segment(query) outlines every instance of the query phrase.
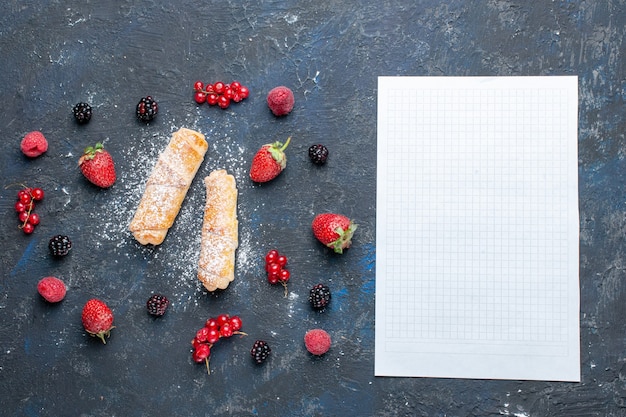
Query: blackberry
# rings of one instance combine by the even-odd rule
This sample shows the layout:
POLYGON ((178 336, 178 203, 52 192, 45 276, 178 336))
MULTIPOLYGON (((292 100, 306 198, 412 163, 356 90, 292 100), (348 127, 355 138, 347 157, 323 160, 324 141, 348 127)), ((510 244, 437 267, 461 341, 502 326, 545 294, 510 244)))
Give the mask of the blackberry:
POLYGON ((329 303, 331 299, 331 293, 329 287, 325 285, 321 284, 317 284, 310 290, 309 297, 309 302, 315 310, 323 311, 329 303))
POLYGON ((146 304, 147 308, 149 314, 156 316, 162 316, 165 314, 166 310, 169 305, 169 300, 164 295, 158 294, 154 294, 148 299, 146 304))
POLYGON ((73 108, 73 113, 76 120, 79 124, 85 124, 89 122, 91 118, 92 114, 92 109, 90 105, 83 102, 78 102, 73 108))
POLYGON ((325 163, 328 157, 329 151, 324 145, 320 144, 314 144, 309 148, 308 153, 310 158, 312 162, 316 164, 321 165, 325 163))
POLYGON ((252 357, 258 365, 259 364, 263 363, 271 353, 271 349, 265 341, 261 340, 256 340, 250 352, 252 357))
POLYGON ((72 244, 68 236, 60 235, 55 235, 50 239, 48 247, 49 247, 50 251, 53 256, 58 257, 64 256, 68 254, 72 246, 72 244))
POLYGON ((158 112, 158 105, 156 101, 150 96, 146 96, 139 101, 136 108, 136 115, 138 119, 144 122, 148 122, 154 119, 158 112))

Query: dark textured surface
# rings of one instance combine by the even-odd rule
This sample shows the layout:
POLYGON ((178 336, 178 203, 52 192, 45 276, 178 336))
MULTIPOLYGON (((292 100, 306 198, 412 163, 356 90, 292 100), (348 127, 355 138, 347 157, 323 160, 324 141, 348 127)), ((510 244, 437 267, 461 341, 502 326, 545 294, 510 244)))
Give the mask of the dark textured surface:
POLYGON ((76 2, 8 0, 0 17, 1 170, 0 383, 2 415, 13 416, 366 416, 626 416, 625 278, 626 184, 624 95, 626 91, 623 45, 626 20, 625 1, 339 1, 319 2, 297 1, 156 1, 76 2), (578 75, 580 92, 579 131, 581 251, 581 339, 582 383, 383 378, 373 377, 374 326, 376 81, 378 75, 558 75, 578 75), (151 249, 138 246, 126 230, 150 169, 174 129, 192 127, 207 135, 211 149, 163 246, 151 249), (240 245, 235 282, 225 291, 211 296, 201 289, 195 277, 204 194, 201 178, 215 168, 225 168, 236 176, 240 189, 240 245), (241 315, 248 336, 218 342, 211 359, 212 375, 191 360, 189 340, 207 317, 224 312, 241 315), (355 218, 360 225, 353 247, 340 257, 318 245, 309 231, 310 220, 320 211, 338 211, 355 218), (294 139, 288 150, 289 165, 277 180, 260 187, 247 179, 248 162, 261 144, 290 136, 294 139), (75 165, 83 147, 103 140, 117 163, 119 181, 109 190, 96 189, 85 181, 75 165), (239 80, 250 88, 252 97, 225 110, 195 105, 190 88, 195 81, 239 80), (38 210, 43 222, 31 236, 20 233, 13 207, 17 188, 4 188, 13 182, 43 187, 48 194, 38 210), (116 328, 106 346, 85 334, 79 318, 83 303, 92 296, 106 300, 114 311, 116 328), (290 297, 265 282, 261 257, 273 246, 290 256, 290 297), (296 104, 293 114, 277 120, 264 103, 265 93, 281 83, 294 89, 296 104), (69 288, 65 301, 50 306, 36 294, 36 282, 46 274, 63 277, 69 288), (307 328, 323 327, 334 337, 332 351, 320 358, 311 358, 301 342, 307 328), (19 140, 30 130, 41 130, 51 142, 46 155, 31 161, 20 154, 19 140), (326 281, 333 291, 333 301, 325 313, 313 313, 306 301, 308 287, 326 281), (148 126, 135 121, 134 104, 148 93, 161 105, 157 119, 148 126), (163 318, 153 320, 145 311, 145 301, 153 291, 167 293, 173 304, 163 318), (69 257, 51 260, 46 247, 50 235, 67 233, 75 244, 69 257), (262 366, 254 366, 248 352, 257 337, 272 345, 272 357, 262 366), (332 153, 326 166, 310 164, 305 150, 315 142, 325 143, 332 153), (87 100, 95 110, 90 124, 79 127, 72 119, 71 106, 87 100))

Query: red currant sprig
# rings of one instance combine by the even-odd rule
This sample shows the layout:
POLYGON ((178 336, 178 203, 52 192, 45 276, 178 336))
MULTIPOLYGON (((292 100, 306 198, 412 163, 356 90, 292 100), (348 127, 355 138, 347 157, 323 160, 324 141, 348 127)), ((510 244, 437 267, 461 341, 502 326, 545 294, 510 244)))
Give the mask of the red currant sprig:
POLYGON ((265 255, 265 270, 266 268, 268 282, 273 285, 279 283, 283 285, 284 289, 284 296, 287 297, 288 291, 287 283, 290 278, 290 273, 286 268, 288 260, 286 256, 279 253, 276 249, 272 249, 265 255))
POLYGON ((33 212, 36 201, 41 201, 44 197, 44 191, 40 188, 30 188, 25 186, 17 192, 17 201, 14 206, 17 213, 20 223, 19 227, 24 233, 29 234, 33 233, 35 228, 40 222, 40 216, 36 213, 33 212))
POLYGON ((194 84, 194 99, 199 104, 207 103, 210 105, 218 105, 220 108, 225 109, 229 107, 232 102, 240 102, 249 96, 249 89, 237 81, 233 81, 229 85, 219 81, 213 84, 207 83, 206 85, 200 81, 196 81, 194 84))
POLYGON ((212 317, 205 322, 204 326, 197 331, 195 337, 192 339, 191 344, 193 349, 192 353, 192 357, 195 362, 200 363, 205 362, 207 369, 207 373, 210 375, 209 361, 211 350, 216 342, 221 338, 228 338, 236 334, 244 336, 248 334, 240 331, 242 327, 242 321, 240 317, 235 315, 231 317, 227 314, 221 314, 214 318, 212 317))

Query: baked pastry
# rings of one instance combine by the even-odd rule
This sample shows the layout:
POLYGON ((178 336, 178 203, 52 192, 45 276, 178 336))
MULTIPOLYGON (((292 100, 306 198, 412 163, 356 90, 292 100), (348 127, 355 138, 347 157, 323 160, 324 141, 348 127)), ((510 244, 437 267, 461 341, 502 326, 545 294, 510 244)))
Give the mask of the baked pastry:
POLYGON ((203 160, 208 148, 204 135, 184 127, 173 133, 168 145, 161 153, 148 179, 144 193, 129 227, 136 240, 143 245, 151 244, 158 245, 163 242, 168 231, 173 224, 188 190, 203 160))
POLYGON ((225 289, 234 280, 235 252, 238 246, 237 193, 235 178, 224 170, 217 170, 212 172, 204 180, 206 188, 206 202, 203 220, 201 246, 198 270, 198 278, 209 292, 218 289, 225 289))

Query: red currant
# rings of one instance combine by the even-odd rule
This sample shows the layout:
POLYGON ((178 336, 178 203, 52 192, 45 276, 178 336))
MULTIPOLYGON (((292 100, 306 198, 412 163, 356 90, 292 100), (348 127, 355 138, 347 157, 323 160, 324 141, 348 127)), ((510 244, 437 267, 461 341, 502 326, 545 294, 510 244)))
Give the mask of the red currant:
POLYGON ((213 328, 208 332, 207 337, 207 342, 211 344, 212 344, 216 343, 219 339, 220 335, 220 330, 219 332, 218 328, 213 328))
POLYGON ((241 86, 238 92, 242 99, 244 99, 248 97, 249 95, 249 90, 247 87, 243 86, 241 86))
POLYGON ((220 95, 223 93, 225 86, 225 85, 223 82, 219 81, 214 84, 213 85, 213 90, 216 94, 220 95))
POLYGON ((206 102, 207 98, 207 94, 203 92, 199 91, 194 94, 194 99, 198 104, 202 104, 206 102))
POLYGON ((193 357, 194 361, 198 362, 202 362, 210 356, 210 347, 207 343, 202 343, 197 346, 193 354, 193 357))
POLYGON ((230 316, 227 314, 221 314, 216 318, 217 322, 220 327, 229 322, 230 316))
POLYGON ((217 320, 214 318, 210 318, 206 321, 205 326, 206 327, 210 329, 217 329, 219 326, 217 320))
POLYGON ((218 97, 218 101, 217 103, 220 108, 225 109, 229 107, 231 99, 225 96, 226 95, 221 95, 218 97))
POLYGON ((240 88, 241 88, 241 84, 237 81, 232 81, 230 85, 231 89, 235 92, 239 92, 240 88))
POLYGON ((222 96, 229 98, 227 99, 232 99, 234 94, 232 89, 230 86, 226 85, 222 94, 224 95, 222 96))
POLYGON ((274 263, 269 264, 268 269, 268 275, 275 275, 279 273, 282 269, 282 268, 279 263, 274 262, 274 263))
POLYGON ((35 188, 33 189, 32 189, 30 194, 34 200, 39 201, 43 199, 44 197, 44 191, 40 188, 35 188))
POLYGON ((29 203, 32 199, 29 193, 22 190, 18 195, 19 201, 20 201, 25 204, 29 203))
POLYGON ((287 263, 287 257, 283 255, 280 255, 277 259, 277 263, 282 267, 284 267, 287 263))
POLYGON ((273 249, 266 254, 265 259, 266 264, 270 264, 276 262, 279 255, 279 253, 277 250, 273 249))
POLYGON ((242 327, 242 321, 240 317, 238 316, 234 316, 230 318, 230 325, 234 332, 235 331, 239 331, 242 327))
POLYGON ((287 282, 289 280, 290 276, 290 272, 286 269, 282 269, 280 272, 279 276, 279 280, 283 282, 287 282))
POLYGON ((207 96, 207 103, 210 105, 216 105, 220 96, 217 94, 213 93, 209 93, 207 96))
POLYGON ((26 210, 26 204, 20 201, 19 201, 15 203, 15 210, 19 213, 25 212, 26 210))
POLYGON ((272 275, 268 275, 268 277, 267 278, 269 283, 273 285, 278 283, 279 282, 279 278, 278 274, 274 274, 272 275))
POLYGON ((34 232, 34 228, 35 226, 29 223, 27 223, 23 225, 22 230, 24 233, 29 234, 33 233, 34 232))
POLYGON ((23 211, 19 213, 18 218, 20 222, 24 223, 28 220, 30 216, 28 212, 24 211, 23 211))
POLYGON ((220 327, 220 331, 219 332, 221 337, 223 337, 227 338, 232 336, 233 334, 233 330, 230 324, 231 323, 226 322, 220 327))
POLYGON ((36 213, 31 213, 28 219, 27 218, 28 223, 29 223, 35 226, 39 224, 40 222, 40 216, 36 213))
POLYGON ((199 92, 203 90, 204 84, 200 81, 196 81, 194 84, 194 90, 199 92))
POLYGON ((204 327, 200 329, 199 329, 196 334, 196 338, 198 342, 206 342, 207 338, 208 335, 210 331, 208 328, 204 327))

